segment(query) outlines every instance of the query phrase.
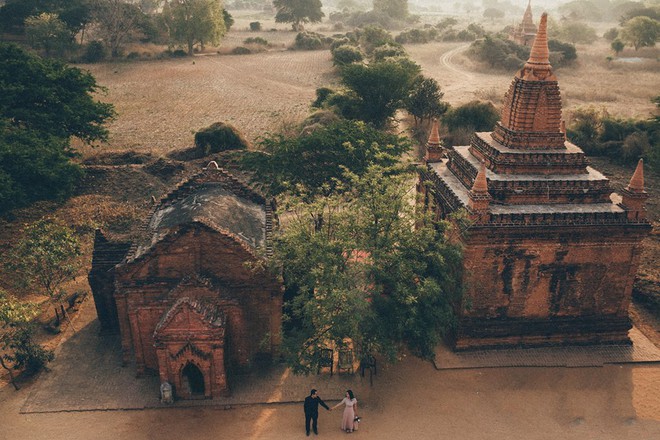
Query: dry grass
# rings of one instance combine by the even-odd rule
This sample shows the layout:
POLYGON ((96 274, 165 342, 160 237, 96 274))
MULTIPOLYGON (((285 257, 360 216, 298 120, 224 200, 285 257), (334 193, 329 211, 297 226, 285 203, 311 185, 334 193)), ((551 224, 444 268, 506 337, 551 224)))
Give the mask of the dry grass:
MULTIPOLYGON (((315 96, 315 89, 328 83, 331 70, 329 51, 299 52, 282 51, 240 56, 224 56, 212 55, 190 58, 115 64, 85 65, 108 91, 103 99, 114 104, 119 116, 109 125, 110 141, 102 150, 135 150, 163 155, 172 150, 187 148, 192 145, 194 132, 219 120, 234 125, 251 141, 274 129, 282 117, 305 117, 309 111, 309 106, 315 96)), ((99 153, 88 147, 82 147, 84 157, 99 153)))

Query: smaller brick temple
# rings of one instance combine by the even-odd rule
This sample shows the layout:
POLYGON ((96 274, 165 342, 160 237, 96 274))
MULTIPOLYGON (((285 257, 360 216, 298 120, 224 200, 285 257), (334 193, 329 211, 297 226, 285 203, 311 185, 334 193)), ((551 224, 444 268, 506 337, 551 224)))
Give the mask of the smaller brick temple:
POLYGON ((531 0, 529 0, 528 5, 525 11, 521 22, 513 28, 509 36, 509 40, 513 41, 518 44, 524 46, 531 46, 535 38, 537 32, 537 28, 533 21, 531 5, 531 0))
POLYGON ((138 376, 150 372, 157 373, 162 383, 170 383, 177 398, 210 398, 229 394, 228 374, 248 368, 254 361, 277 354, 281 340, 281 325, 283 294, 280 280, 265 269, 264 262, 269 255, 274 216, 274 204, 212 163, 204 170, 181 184, 153 207, 140 238, 129 245, 110 241, 97 231, 92 267, 89 277, 102 330, 120 332, 124 364, 134 358, 138 376))
POLYGON ((641 251, 641 242, 650 230, 644 205, 648 195, 644 189, 643 169, 641 160, 630 182, 620 195, 612 193, 609 180, 590 166, 587 158, 579 147, 566 140, 558 82, 550 64, 547 42, 547 15, 543 14, 529 60, 516 74, 505 97, 500 120, 492 132, 474 133, 470 145, 449 148, 445 157, 437 137, 437 126, 432 130, 426 155, 427 169, 421 173, 418 188, 426 206, 438 218, 451 219, 452 213, 467 213, 460 221, 464 234, 458 234, 463 247, 464 291, 462 303, 457 305, 458 327, 452 341, 456 350, 487 347, 606 343, 629 343, 628 331, 631 327, 628 310, 641 251))

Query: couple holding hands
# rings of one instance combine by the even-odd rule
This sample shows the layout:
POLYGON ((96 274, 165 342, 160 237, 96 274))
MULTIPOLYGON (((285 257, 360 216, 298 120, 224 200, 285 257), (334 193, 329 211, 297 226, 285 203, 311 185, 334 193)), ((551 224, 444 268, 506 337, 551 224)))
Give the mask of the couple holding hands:
POLYGON ((351 390, 347 390, 344 399, 330 409, 318 395, 316 389, 312 389, 309 396, 305 398, 304 406, 306 435, 310 436, 310 420, 312 423, 313 432, 318 435, 318 406, 320 405, 329 410, 335 409, 343 404, 345 406, 342 418, 341 429, 347 433, 350 433, 358 429, 359 417, 356 415, 357 411, 357 400, 351 390))

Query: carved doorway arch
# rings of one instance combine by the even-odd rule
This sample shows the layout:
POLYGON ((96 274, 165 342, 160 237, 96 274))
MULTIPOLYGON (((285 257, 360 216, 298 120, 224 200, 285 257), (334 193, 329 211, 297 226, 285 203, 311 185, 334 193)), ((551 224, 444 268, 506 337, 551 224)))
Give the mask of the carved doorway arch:
POLYGON ((188 362, 181 370, 181 383, 184 389, 184 392, 192 398, 204 398, 205 394, 205 379, 202 371, 194 362, 188 362))

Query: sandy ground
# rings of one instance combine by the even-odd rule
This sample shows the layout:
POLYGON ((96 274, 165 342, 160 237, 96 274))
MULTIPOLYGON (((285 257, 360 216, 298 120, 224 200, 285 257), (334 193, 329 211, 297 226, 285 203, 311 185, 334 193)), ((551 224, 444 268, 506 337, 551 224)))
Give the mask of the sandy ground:
MULTIPOLYGON (((435 371, 430 363, 414 359, 406 359, 379 375, 369 396, 358 396, 360 414, 364 420, 354 437, 377 439, 614 439, 650 440, 660 438, 660 366, 612 366, 601 368, 515 368, 435 371)), ((45 440, 122 439, 284 439, 304 437, 302 407, 299 403, 243 407, 228 410, 209 408, 128 411, 72 412, 20 415, 19 410, 30 390, 29 386, 17 392, 6 385, 0 392, 0 438, 45 440)), ((341 411, 320 413, 320 438, 335 439, 347 436, 339 430, 341 411)), ((321 395, 327 400, 340 397, 321 395)))

